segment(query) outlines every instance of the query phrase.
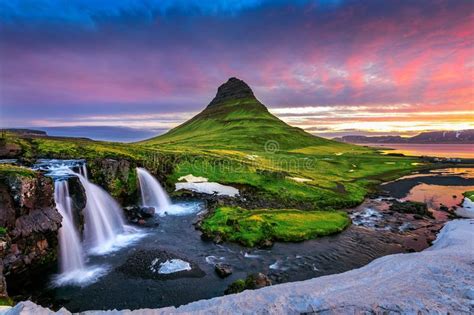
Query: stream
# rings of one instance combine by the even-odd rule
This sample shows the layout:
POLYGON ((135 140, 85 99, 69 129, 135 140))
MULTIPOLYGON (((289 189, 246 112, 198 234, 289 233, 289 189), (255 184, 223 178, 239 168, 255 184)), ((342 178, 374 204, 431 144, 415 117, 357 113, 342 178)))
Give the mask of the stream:
POLYGON ((447 213, 440 209, 442 204, 448 207, 457 206, 462 200, 462 193, 467 190, 474 190, 474 169, 462 168, 427 171, 404 177, 380 186, 390 197, 369 199, 359 206, 348 211, 354 223, 340 234, 297 243, 275 243, 271 249, 252 249, 229 243, 218 245, 210 241, 201 240, 200 233, 193 226, 197 213, 204 210, 204 203, 198 200, 190 201, 173 200, 173 207, 179 207, 186 210, 162 216, 156 215, 152 218, 158 225, 153 227, 135 227, 142 236, 126 246, 101 255, 87 255, 86 264, 105 271, 100 277, 80 285, 52 286, 52 280, 59 271, 55 269, 49 273, 39 274, 26 285, 22 282, 22 287, 8 287, 12 295, 29 297, 39 304, 57 309, 63 306, 74 313, 92 309, 124 309, 155 308, 173 305, 177 306, 194 301, 223 295, 226 288, 235 280, 246 277, 248 273, 261 272, 268 275, 274 284, 302 280, 346 271, 366 265, 376 258, 390 254, 423 250, 435 236, 436 232, 447 219, 447 213), (403 199, 426 202, 430 211, 434 213, 434 219, 413 220, 412 215, 394 213, 389 210, 389 198, 403 199), (157 258, 170 260, 175 259, 187 263, 191 270, 177 273, 161 274, 156 271, 157 258), (233 274, 223 280, 215 273, 213 265, 219 261, 233 266, 233 274))

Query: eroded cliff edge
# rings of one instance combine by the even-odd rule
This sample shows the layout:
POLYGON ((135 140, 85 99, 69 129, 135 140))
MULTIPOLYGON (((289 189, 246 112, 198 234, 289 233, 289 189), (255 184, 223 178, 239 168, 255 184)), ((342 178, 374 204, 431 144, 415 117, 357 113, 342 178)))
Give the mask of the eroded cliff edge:
MULTIPOLYGON (((177 308, 171 307, 152 310, 146 309, 131 311, 116 311, 112 314, 184 314, 188 313, 199 314, 298 314, 302 313, 343 314, 365 313, 388 314, 394 313, 423 314, 434 313, 473 314, 474 307, 474 220, 457 220, 447 223, 438 236, 433 246, 419 253, 401 254, 386 256, 375 260, 367 266, 340 274, 321 277, 305 281, 282 284, 253 291, 245 291, 239 294, 232 295, 194 302, 177 308)), ((56 313, 27 301, 18 304, 13 308, 2 310, 0 314, 14 315, 19 314, 71 314, 63 309, 56 313)), ((111 311, 89 311, 81 314, 111 314, 111 311)))

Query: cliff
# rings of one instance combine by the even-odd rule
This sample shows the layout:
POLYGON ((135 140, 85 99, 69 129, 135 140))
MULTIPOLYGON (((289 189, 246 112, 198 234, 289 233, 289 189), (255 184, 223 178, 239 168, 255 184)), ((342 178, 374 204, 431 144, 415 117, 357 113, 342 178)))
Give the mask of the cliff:
POLYGON ((54 188, 51 179, 45 177, 39 173, 23 168, 11 166, 1 166, 0 177, 0 279, 0 299, 7 300, 7 288, 4 277, 23 275, 27 277, 31 271, 54 262, 56 258, 58 245, 57 234, 61 224, 62 217, 55 208, 53 194, 54 188))

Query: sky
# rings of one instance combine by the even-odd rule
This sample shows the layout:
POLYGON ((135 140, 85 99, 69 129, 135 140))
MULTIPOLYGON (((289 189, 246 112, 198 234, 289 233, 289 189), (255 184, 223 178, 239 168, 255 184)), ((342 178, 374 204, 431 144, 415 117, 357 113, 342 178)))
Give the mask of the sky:
POLYGON ((329 137, 346 134, 391 134, 410 135, 429 130, 457 130, 474 128, 474 1, 410 0, 379 1, 323 0, 244 0, 240 1, 208 0, 108 0, 96 1, 10 0, 0 2, 0 126, 42 128, 53 134, 87 136, 99 139, 131 141, 161 133, 185 121, 203 109, 215 95, 218 86, 233 76, 245 80, 271 112, 290 124, 316 134, 329 137))

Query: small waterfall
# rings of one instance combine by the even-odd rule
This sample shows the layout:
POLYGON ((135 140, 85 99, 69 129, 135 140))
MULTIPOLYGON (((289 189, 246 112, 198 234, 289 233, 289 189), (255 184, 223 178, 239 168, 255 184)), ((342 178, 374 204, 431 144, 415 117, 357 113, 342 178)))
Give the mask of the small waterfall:
POLYGON ((162 214, 171 207, 171 202, 169 197, 159 183, 146 169, 142 168, 138 168, 136 169, 139 181, 141 194, 141 200, 143 206, 147 206, 154 207, 158 214, 162 214))
POLYGON ((79 168, 79 174, 80 174, 85 177, 85 179, 89 180, 88 179, 87 168, 86 163, 83 163, 79 168))
POLYGON ((104 190, 98 186, 88 181, 86 177, 80 174, 76 174, 81 182, 85 190, 87 201, 84 213, 85 217, 84 236, 84 240, 87 245, 95 251, 101 251, 101 248, 110 247, 118 234, 123 233, 125 225, 122 210, 117 202, 104 190))
POLYGON ((63 218, 62 221, 62 226, 59 231, 60 263, 60 270, 62 274, 70 273, 75 271, 79 271, 85 269, 84 256, 80 239, 76 228, 74 224, 71 199, 69 193, 68 184, 67 180, 56 180, 54 183, 55 186, 54 197, 57 209, 63 218))

